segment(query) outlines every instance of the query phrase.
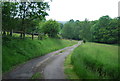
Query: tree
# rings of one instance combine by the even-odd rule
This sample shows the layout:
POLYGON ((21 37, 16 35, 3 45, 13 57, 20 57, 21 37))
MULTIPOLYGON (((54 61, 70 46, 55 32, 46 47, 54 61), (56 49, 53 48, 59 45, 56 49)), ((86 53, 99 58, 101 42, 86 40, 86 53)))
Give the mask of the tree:
POLYGON ((62 34, 63 38, 72 39, 79 40, 80 39, 79 36, 80 33, 79 32, 81 28, 80 24, 78 23, 81 21, 76 20, 78 21, 74 21, 72 18, 71 20, 68 21, 70 22, 65 23, 63 29, 62 30, 62 34))
POLYGON ((19 6, 19 12, 18 17, 22 19, 21 25, 22 23, 21 27, 21 31, 24 33, 21 33, 21 37, 25 38, 23 37, 25 37, 25 32, 28 31, 26 30, 30 28, 27 26, 25 26, 25 21, 27 20, 32 21, 39 18, 40 20, 44 19, 46 15, 49 15, 46 13, 46 9, 49 9, 49 6, 47 2, 20 2, 18 6, 19 6))
POLYGON ((74 27, 73 25, 74 28, 73 33, 74 31, 73 35, 73 39, 78 40, 82 39, 79 37, 81 28, 82 28, 80 24, 80 21, 78 20, 77 19, 74 23, 74 27))
POLYGON ((113 19, 111 18, 107 15, 105 16, 103 16, 98 19, 100 20, 90 21, 89 21, 86 19, 83 21, 76 20, 75 22, 72 18, 69 22, 68 22, 64 24, 64 26, 62 30, 62 35, 64 38, 73 39, 77 39, 77 40, 81 39, 87 41, 99 42, 104 43, 116 43, 120 42, 117 40, 119 40, 120 32, 119 33, 120 29, 120 23, 119 25, 120 20, 120 17, 114 18, 113 19))
POLYGON ((18 3, 14 3, 10 2, 12 3, 8 2, 4 2, 3 4, 2 2, 2 22, 3 20, 2 24, 2 28, 4 29, 2 29, 5 35, 6 35, 5 31, 9 32, 10 30, 10 34, 12 37, 12 30, 16 28, 16 26, 17 22, 15 17, 17 14, 17 7, 18 3))
POLYGON ((93 41, 97 42, 108 43, 117 43, 118 39, 118 27, 117 22, 118 24, 118 19, 116 18, 112 19, 108 16, 104 16, 100 17, 101 18, 97 21, 99 22, 97 22, 92 26, 91 31, 92 29, 93 41))
POLYGON ((43 33, 42 28, 45 22, 45 20, 41 20, 43 21, 40 21, 38 26, 37 27, 38 36, 38 40, 39 40, 43 39, 44 35, 44 31, 43 33))
POLYGON ((60 24, 60 29, 64 28, 63 27, 63 24, 61 22, 60 24))
POLYGON ((48 34, 49 37, 56 37, 60 30, 60 25, 57 21, 53 20, 49 20, 43 24, 42 31, 45 33, 43 34, 48 34))
POLYGON ((80 26, 81 25, 80 35, 79 35, 81 39, 85 40, 86 41, 91 41, 92 39, 92 35, 90 30, 91 28, 91 24, 86 18, 85 21, 81 22, 80 26))
POLYGON ((118 43, 120 46, 120 15, 118 18, 117 16, 118 24, 118 36, 117 34, 118 38, 118 43))
POLYGON ((69 22, 65 23, 62 30, 62 34, 63 38, 72 39, 73 39, 74 34, 73 30, 74 32, 74 23, 71 19, 69 22))

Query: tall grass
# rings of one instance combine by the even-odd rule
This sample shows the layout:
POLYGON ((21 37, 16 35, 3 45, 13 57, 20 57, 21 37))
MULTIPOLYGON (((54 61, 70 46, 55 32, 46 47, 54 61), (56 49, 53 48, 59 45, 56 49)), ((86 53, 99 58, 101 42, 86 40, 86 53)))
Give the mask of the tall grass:
POLYGON ((7 41, 4 41, 3 39, 2 55, 2 69, 3 73, 8 71, 12 69, 13 67, 14 66, 15 66, 24 62, 26 62, 26 61, 39 56, 42 56, 50 52, 63 48, 67 46, 70 46, 78 42, 74 41, 55 39, 49 38, 44 40, 39 40, 23 39, 25 40, 21 39, 11 39, 7 41))
POLYGON ((80 79, 74 71, 73 66, 71 63, 71 55, 73 54, 69 54, 66 58, 64 62, 64 72, 67 76, 66 75, 66 79, 80 79))
POLYGON ((117 79, 118 77, 118 73, 119 75, 118 70, 118 46, 104 44, 92 43, 87 43, 85 44, 84 44, 76 48, 73 53, 71 58, 72 62, 72 63, 74 67, 75 72, 77 73, 80 78, 85 79, 106 79, 104 78, 109 79, 117 79))

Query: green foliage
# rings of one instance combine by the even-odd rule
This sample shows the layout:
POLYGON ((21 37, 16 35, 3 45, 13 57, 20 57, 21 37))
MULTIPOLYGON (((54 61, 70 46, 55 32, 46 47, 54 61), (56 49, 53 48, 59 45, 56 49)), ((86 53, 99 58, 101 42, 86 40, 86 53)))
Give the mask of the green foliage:
POLYGON ((7 72, 7 71, 12 69, 13 67, 14 66, 15 66, 22 63, 27 61, 33 58, 37 57, 42 56, 53 51, 63 48, 67 46, 70 46, 76 43, 75 41, 64 40, 56 39, 50 39, 50 38, 42 40, 38 40, 24 39, 25 40, 21 39, 16 39, 6 38, 6 41, 3 41, 2 52, 2 63, 3 61, 2 65, 3 63, 2 68, 3 66, 2 70, 3 72, 7 72))
POLYGON ((78 22, 76 21, 75 23, 74 20, 71 19, 69 22, 65 23, 63 28, 62 29, 62 33, 61 33, 63 37, 63 38, 72 39, 76 39, 76 40, 80 39, 79 36, 80 27, 78 22))
POLYGON ((73 27, 74 27, 72 23, 70 22, 66 22, 68 23, 65 23, 63 28, 62 31, 62 36, 65 38, 72 39, 73 31, 73 27))
POLYGON ((118 23, 118 19, 116 18, 112 19, 108 16, 104 16, 100 18, 98 22, 94 24, 91 28, 93 37, 93 41, 97 42, 110 43, 118 43, 118 32, 120 29, 117 23, 118 23))
POLYGON ((13 29, 15 31, 20 31, 21 35, 21 37, 25 37, 25 33, 28 32, 26 33, 31 33, 38 32, 35 30, 37 30, 38 22, 39 24, 38 20, 39 21, 45 20, 45 16, 48 15, 46 11, 48 8, 49 10, 49 6, 47 2, 6 2, 2 3, 2 11, 3 11, 2 15, 3 25, 2 23, 3 29, 3 31, 6 31, 12 33, 13 29))
POLYGON ((60 29, 64 28, 63 27, 63 24, 61 22, 60 24, 60 29))
POLYGON ((84 79, 103 79, 107 78, 112 79, 116 79, 120 78, 117 76, 119 75, 118 70, 118 46, 104 44, 92 43, 88 43, 88 42, 76 48, 73 52, 71 60, 72 60, 72 63, 74 67, 75 72, 76 72, 79 77, 79 78, 84 79))
POLYGON ((63 29, 62 30, 62 34, 63 38, 73 39, 78 40, 83 39, 89 41, 91 41, 92 37, 91 38, 91 33, 90 29, 91 25, 89 21, 87 20, 83 21, 75 20, 77 21, 71 20, 69 22, 65 23, 63 29))
POLYGON ((77 21, 71 20, 69 22, 65 23, 62 29, 62 34, 63 38, 71 39, 75 39, 79 40, 80 39, 88 41, 91 41, 105 43, 114 44, 116 43, 117 45, 119 38, 118 38, 120 35, 119 36, 120 27, 118 22, 120 22, 120 18, 119 17, 115 18, 111 19, 113 18, 111 18, 107 15, 105 16, 103 16, 99 18, 99 20, 92 21, 88 21, 86 18, 84 21, 80 21, 76 20, 77 21))
POLYGON ((53 20, 49 20, 43 24, 42 30, 46 35, 47 33, 49 37, 56 37, 60 30, 60 25, 57 21, 53 20))
POLYGON ((85 21, 80 23, 81 29, 79 35, 80 38, 86 41, 91 41, 92 39, 92 34, 90 30, 91 29, 91 25, 90 20, 89 22, 86 18, 85 21))
POLYGON ((19 4, 17 3, 4 2, 3 4, 2 2, 2 30, 6 31, 10 31, 15 28, 16 28, 16 23, 17 25, 15 17, 17 14, 17 6, 15 6, 19 4))

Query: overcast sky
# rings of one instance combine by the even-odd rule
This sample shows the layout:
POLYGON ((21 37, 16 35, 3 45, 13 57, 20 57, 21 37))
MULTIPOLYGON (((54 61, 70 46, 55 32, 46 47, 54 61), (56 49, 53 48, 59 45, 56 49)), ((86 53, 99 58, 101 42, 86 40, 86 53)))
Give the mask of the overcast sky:
POLYGON ((108 15, 113 18, 118 16, 118 4, 119 0, 51 0, 53 1, 49 3, 50 7, 50 11, 48 11, 49 16, 46 17, 47 20, 52 19, 59 21, 69 21, 70 19, 79 20, 80 20, 80 21, 85 19, 86 17, 89 20, 95 20, 99 19, 99 17, 106 15, 108 15))

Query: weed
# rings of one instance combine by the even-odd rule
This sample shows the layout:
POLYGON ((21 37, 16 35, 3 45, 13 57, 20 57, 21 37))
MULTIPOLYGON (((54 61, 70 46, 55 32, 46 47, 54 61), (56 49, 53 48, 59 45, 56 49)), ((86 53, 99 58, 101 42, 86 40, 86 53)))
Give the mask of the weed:
POLYGON ((32 79, 41 79, 42 77, 41 73, 39 72, 35 73, 31 78, 32 79))

